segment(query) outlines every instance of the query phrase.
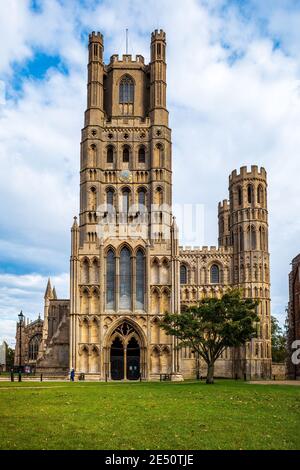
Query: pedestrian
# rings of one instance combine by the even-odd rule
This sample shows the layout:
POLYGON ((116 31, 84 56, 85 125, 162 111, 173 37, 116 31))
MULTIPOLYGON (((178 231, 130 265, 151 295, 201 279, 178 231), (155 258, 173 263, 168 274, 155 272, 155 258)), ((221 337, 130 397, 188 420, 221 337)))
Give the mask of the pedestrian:
POLYGON ((75 371, 74 368, 72 368, 70 374, 70 381, 73 381, 74 382, 75 375, 75 371))

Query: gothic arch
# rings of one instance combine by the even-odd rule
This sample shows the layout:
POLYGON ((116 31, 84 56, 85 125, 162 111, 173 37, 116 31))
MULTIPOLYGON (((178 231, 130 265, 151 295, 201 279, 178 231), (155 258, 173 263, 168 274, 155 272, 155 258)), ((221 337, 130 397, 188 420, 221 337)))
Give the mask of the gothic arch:
POLYGON ((151 284, 159 284, 159 275, 160 263, 157 257, 151 260, 151 284))
POLYGON ((122 334, 117 330, 121 325, 126 323, 131 326, 134 331, 128 335, 127 339, 130 340, 134 333, 135 333, 141 348, 144 348, 147 343, 147 340, 144 332, 140 325, 129 317, 127 316, 123 316, 117 320, 110 325, 107 331, 104 339, 104 343, 106 347, 110 347, 115 337, 118 336, 123 342, 124 334, 122 339, 122 334))
POLYGON ((151 297, 150 295, 151 301, 151 313, 157 315, 161 314, 160 313, 160 294, 159 289, 155 288, 151 289, 151 297))

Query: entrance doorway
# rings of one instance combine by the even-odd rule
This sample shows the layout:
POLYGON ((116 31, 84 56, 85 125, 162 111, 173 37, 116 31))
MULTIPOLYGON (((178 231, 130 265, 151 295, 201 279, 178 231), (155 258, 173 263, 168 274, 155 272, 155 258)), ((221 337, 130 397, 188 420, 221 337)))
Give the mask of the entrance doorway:
POLYGON ((124 347, 122 342, 120 338, 116 337, 112 344, 111 349, 111 376, 112 380, 123 380, 124 378, 124 347))
POLYGON ((114 333, 116 335, 111 344, 110 351, 110 364, 111 380, 139 380, 141 373, 141 350, 138 336, 136 331, 130 323, 125 321, 116 329, 114 333))
POLYGON ((140 349, 139 345, 137 341, 133 336, 128 343, 127 348, 127 379, 130 380, 138 380, 140 377, 140 349))

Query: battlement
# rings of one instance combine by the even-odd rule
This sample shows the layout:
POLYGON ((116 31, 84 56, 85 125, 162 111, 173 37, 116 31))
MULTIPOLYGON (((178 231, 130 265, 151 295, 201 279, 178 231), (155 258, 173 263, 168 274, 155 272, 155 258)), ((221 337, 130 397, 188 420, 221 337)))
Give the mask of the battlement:
POLYGON ((262 167, 259 169, 257 165, 251 165, 251 168, 248 172, 248 167, 244 166, 240 168, 240 173, 237 173, 237 170, 232 171, 231 175, 229 177, 229 182, 232 183, 236 180, 239 180, 245 178, 260 178, 266 179, 267 175, 266 170, 262 167))
POLYGON ((231 254, 232 250, 232 247, 224 246, 219 247, 213 246, 192 246, 194 247, 188 246, 179 246, 180 255, 181 254, 194 254, 192 255, 199 254, 231 254))
POLYGON ((119 58, 119 54, 113 54, 110 58, 110 66, 111 64, 120 63, 132 63, 136 64, 137 63, 144 64, 144 57, 141 55, 136 55, 134 60, 133 58, 132 60, 132 55, 130 54, 124 54, 122 55, 122 59, 119 58))
POLYGON ((102 33, 93 31, 90 35, 89 33, 89 43, 92 43, 97 42, 103 44, 103 37, 102 33))
POLYGON ((230 209, 230 204, 229 200, 225 199, 221 202, 219 202, 218 207, 218 211, 219 213, 223 212, 231 210, 230 209))
POLYGON ((155 30, 151 35, 151 41, 160 40, 164 40, 165 42, 166 37, 166 33, 161 29, 158 31, 156 28, 155 30))

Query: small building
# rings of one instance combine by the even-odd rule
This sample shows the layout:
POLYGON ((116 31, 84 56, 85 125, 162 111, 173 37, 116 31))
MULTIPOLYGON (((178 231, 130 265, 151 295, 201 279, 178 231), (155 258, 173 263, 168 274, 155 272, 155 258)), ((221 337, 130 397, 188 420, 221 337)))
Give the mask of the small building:
POLYGON ((20 324, 20 322, 17 322, 16 329, 16 341, 14 363, 15 368, 19 368, 23 369, 27 366, 29 366, 31 370, 35 370, 40 345, 42 337, 43 325, 43 321, 39 315, 38 319, 31 322, 27 319, 20 324))

